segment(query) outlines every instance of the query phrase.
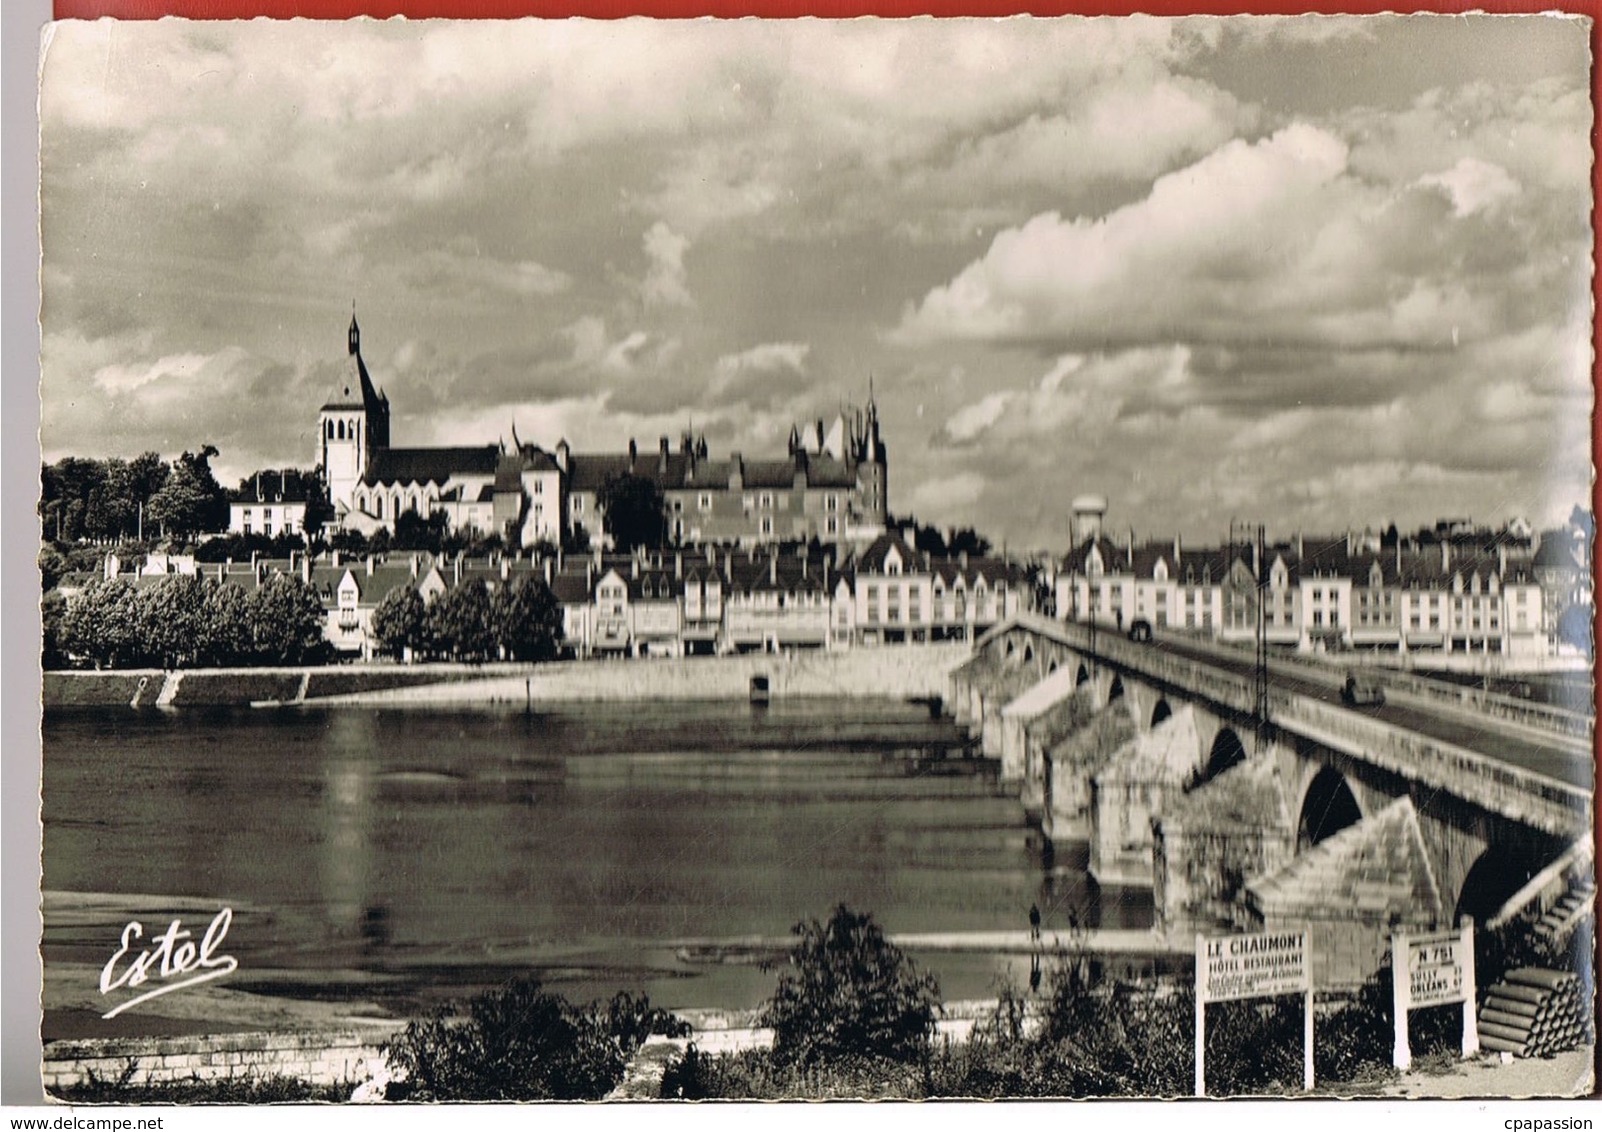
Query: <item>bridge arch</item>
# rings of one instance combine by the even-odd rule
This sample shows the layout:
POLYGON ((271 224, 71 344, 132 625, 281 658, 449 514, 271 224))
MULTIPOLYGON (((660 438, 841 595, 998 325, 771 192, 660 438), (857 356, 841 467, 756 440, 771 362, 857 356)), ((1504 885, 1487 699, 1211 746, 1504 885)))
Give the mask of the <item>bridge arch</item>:
POLYGON ((1125 690, 1121 675, 1115 673, 1112 678, 1107 695, 1107 701, 1109 704, 1116 700, 1120 699, 1125 695, 1125 690))
POLYGON ((1091 677, 1087 667, 1082 661, 1078 667, 1076 678, 1076 687, 1082 686, 1090 682, 1091 677))
POLYGON ((1173 712, 1166 698, 1159 698, 1152 710, 1149 722, 1149 727, 1155 727, 1171 716, 1173 712))
POLYGON ((1457 894, 1454 921, 1464 916, 1471 916, 1477 924, 1482 924, 1500 908, 1549 862, 1532 847, 1508 844, 1493 844, 1483 851, 1470 867, 1457 894))
POLYGON ((1314 776, 1304 792, 1297 825, 1297 852, 1316 845, 1336 833, 1362 820, 1363 814, 1354 792, 1344 776, 1333 767, 1325 766, 1314 776))
POLYGON ((1197 783, 1198 785, 1210 781, 1229 769, 1244 762, 1247 756, 1245 745, 1232 727, 1221 727, 1213 739, 1208 758, 1197 783))

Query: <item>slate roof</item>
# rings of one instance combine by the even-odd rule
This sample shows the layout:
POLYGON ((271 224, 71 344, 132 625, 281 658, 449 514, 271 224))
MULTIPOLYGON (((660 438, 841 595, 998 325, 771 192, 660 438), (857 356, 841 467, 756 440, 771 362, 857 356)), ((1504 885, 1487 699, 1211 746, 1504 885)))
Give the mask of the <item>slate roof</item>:
MULTIPOLYGON (((633 459, 625 453, 577 454, 569 456, 569 491, 596 492, 611 478, 630 474, 656 482, 664 490, 729 490, 734 461, 699 458, 682 450, 670 450, 664 457, 659 449, 639 449, 633 459)), ((825 455, 801 454, 783 460, 744 460, 741 464, 742 489, 792 489, 799 472, 809 488, 835 487, 851 488, 857 480, 847 463, 825 455)))
POLYGON ((1367 919, 1438 917, 1444 908, 1422 839, 1412 799, 1402 797, 1380 811, 1303 852, 1280 870, 1247 883, 1247 901, 1266 916, 1326 918, 1332 908, 1367 919))
POLYGON ((305 503, 309 497, 305 482, 299 477, 289 482, 277 471, 259 471, 250 477, 247 487, 243 490, 237 489, 229 492, 229 502, 274 504, 281 503, 305 503))
POLYGON ((502 453, 497 445, 425 448, 379 448, 370 454, 368 467, 361 480, 366 485, 385 483, 430 483, 443 484, 456 474, 494 476, 502 453))

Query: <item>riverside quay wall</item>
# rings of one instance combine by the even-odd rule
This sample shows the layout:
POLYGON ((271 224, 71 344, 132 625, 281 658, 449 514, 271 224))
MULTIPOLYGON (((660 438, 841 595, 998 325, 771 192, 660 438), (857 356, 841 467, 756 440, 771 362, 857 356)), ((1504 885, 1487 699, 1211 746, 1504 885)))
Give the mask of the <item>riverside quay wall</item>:
POLYGON ((391 1030, 388 1026, 379 1034, 364 1035, 352 1031, 288 1033, 253 1032, 170 1038, 135 1038, 52 1042, 44 1047, 42 1083, 48 1092, 115 1083, 137 1086, 285 1077, 325 1086, 354 1085, 372 1077, 384 1061, 378 1046, 391 1030))
POLYGON ((950 672, 971 655, 970 645, 951 643, 779 654, 751 654, 723 657, 586 661, 546 664, 465 682, 445 683, 340 696, 327 702, 444 704, 463 703, 647 702, 654 700, 743 700, 749 696, 753 677, 766 677, 772 698, 924 698, 945 696, 950 672))
POLYGON ((128 706, 163 707, 296 703, 431 704, 746 699, 753 677, 766 677, 772 698, 830 697, 915 698, 944 696, 950 672, 972 654, 965 643, 946 643, 862 649, 714 657, 560 662, 544 664, 428 665, 373 664, 304 668, 45 672, 42 701, 47 708, 128 706))

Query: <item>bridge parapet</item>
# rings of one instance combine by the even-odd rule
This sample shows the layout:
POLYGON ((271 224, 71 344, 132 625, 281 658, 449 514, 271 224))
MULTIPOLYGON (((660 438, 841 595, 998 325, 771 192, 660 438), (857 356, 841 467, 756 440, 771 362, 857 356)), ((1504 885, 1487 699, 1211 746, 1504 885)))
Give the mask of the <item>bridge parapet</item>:
POLYGON ((1415 732, 1402 730, 1360 714, 1299 695, 1271 695, 1271 713, 1275 726, 1401 775, 1414 782, 1446 792, 1482 808, 1550 834, 1573 838, 1591 827, 1592 793, 1415 732))
MULTIPOLYGON (((1547 833, 1572 838, 1591 828, 1592 792, 1495 759, 1316 699, 1270 688, 1270 715, 1276 730, 1297 735, 1432 788, 1442 790, 1490 813, 1501 815, 1547 833)), ((1250 717, 1256 707, 1251 678, 1231 673, 1102 631, 1096 635, 1094 653, 1088 627, 1024 613, 992 630, 979 644, 1018 630, 1036 634, 1145 679, 1179 689, 1188 696, 1250 717)))

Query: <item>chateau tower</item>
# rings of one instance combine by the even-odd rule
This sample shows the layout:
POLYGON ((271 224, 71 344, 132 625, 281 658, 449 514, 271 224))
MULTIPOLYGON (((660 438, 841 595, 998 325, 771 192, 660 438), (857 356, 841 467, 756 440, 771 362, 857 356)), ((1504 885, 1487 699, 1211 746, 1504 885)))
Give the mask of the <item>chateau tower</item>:
POLYGON ((354 312, 348 331, 348 367, 342 386, 320 410, 317 462, 324 471, 332 504, 350 508, 355 486, 365 471, 372 452, 389 446, 389 403, 386 396, 374 387, 361 355, 359 327, 354 312))
POLYGON ((888 467, 887 451, 880 435, 879 421, 870 375, 869 395, 861 432, 857 442, 855 455, 864 516, 867 522, 884 526, 888 521, 887 479, 888 467))

